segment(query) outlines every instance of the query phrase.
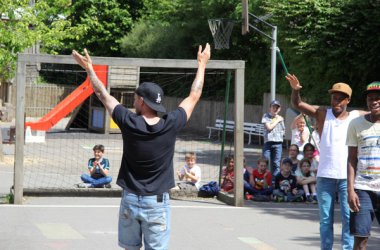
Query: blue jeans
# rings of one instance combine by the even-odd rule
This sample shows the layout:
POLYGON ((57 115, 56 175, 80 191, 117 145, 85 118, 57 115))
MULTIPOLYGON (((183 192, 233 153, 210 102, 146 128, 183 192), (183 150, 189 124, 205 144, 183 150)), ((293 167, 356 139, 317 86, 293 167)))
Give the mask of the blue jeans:
POLYGON ((333 241, 334 237, 333 234, 334 212, 334 204, 337 191, 339 196, 341 215, 342 225, 341 249, 345 250, 348 249, 353 249, 353 238, 350 234, 349 225, 350 212, 348 204, 347 181, 346 179, 334 179, 330 178, 318 177, 317 180, 317 192, 319 209, 320 221, 320 237, 321 249, 326 250, 331 250, 333 247, 333 241))
POLYGON ((280 171, 280 164, 282 153, 282 142, 273 142, 269 141, 264 144, 264 145, 262 153, 264 157, 266 157, 271 162, 272 166, 272 172, 273 176, 276 176, 280 171))
POLYGON ((91 177, 91 176, 87 174, 83 174, 81 175, 81 179, 84 183, 88 183, 92 185, 92 187, 102 187, 104 185, 108 184, 112 182, 112 177, 110 176, 100 177, 102 178, 96 179, 91 177))
POLYGON ((255 195, 271 195, 273 191, 273 188, 271 187, 267 187, 269 188, 264 188, 260 190, 253 188, 252 190, 252 194, 255 195))
POLYGON ((142 245, 142 238, 144 238, 144 246, 146 250, 164 250, 168 249, 170 234, 170 213, 169 194, 165 193, 161 195, 143 196, 136 195, 123 190, 123 193, 120 207, 119 216, 118 234, 119 242, 119 246, 131 250, 140 249, 142 245))

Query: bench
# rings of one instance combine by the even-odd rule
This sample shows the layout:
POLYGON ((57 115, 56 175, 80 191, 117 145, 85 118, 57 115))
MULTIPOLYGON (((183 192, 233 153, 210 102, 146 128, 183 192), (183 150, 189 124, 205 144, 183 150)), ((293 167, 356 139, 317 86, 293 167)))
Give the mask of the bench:
MULTIPOLYGON (((252 141, 250 136, 255 135, 259 137, 259 143, 261 146, 261 137, 264 136, 264 132, 265 128, 264 129, 264 124, 258 123, 252 123, 244 122, 244 126, 243 130, 245 135, 246 133, 249 137, 248 142, 250 145, 252 141)), ((215 124, 214 126, 208 126, 205 128, 209 129, 209 134, 208 138, 210 139, 211 138, 212 130, 217 130, 218 132, 218 139, 220 139, 220 131, 224 131, 223 130, 224 121, 221 119, 216 119, 215 124)), ((228 120, 226 120, 226 131, 231 132, 235 131, 234 130, 235 125, 234 121, 228 120)))
POLYGON ((259 140, 259 144, 261 145, 261 138, 262 136, 263 138, 265 129, 264 124, 260 123, 250 123, 244 122, 244 133, 249 135, 248 145, 249 144, 251 144, 251 136, 254 135, 258 136, 259 140))
MULTIPOLYGON (((210 129, 209 130, 209 135, 208 137, 210 140, 211 136, 212 130, 217 130, 218 132, 218 139, 220 139, 220 131, 223 131, 224 121, 225 120, 220 119, 216 119, 215 124, 214 126, 207 126, 206 128, 210 129)), ((231 132, 235 131, 234 130, 234 128, 235 124, 234 121, 226 120, 226 131, 231 132)))

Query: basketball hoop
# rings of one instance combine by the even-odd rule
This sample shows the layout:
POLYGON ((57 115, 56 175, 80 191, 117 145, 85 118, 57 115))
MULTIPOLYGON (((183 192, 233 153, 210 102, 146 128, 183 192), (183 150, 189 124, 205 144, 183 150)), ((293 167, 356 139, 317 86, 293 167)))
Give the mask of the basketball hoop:
POLYGON ((211 32, 213 37, 215 48, 216 49, 229 49, 229 41, 235 22, 234 20, 221 18, 219 19, 209 19, 208 21, 211 32))

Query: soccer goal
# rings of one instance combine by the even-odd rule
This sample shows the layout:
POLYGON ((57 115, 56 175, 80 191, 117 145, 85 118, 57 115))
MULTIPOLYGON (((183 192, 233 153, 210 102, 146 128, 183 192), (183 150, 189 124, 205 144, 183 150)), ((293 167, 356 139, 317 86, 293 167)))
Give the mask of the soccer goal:
MULTIPOLYGON (((71 56, 57 55, 19 54, 17 67, 16 100, 16 119, 15 170, 14 187, 16 204, 21 204, 24 193, 53 192, 70 192, 75 195, 80 195, 74 184, 81 182, 80 175, 86 172, 88 159, 93 157, 92 147, 97 144, 102 144, 106 147, 104 157, 108 158, 111 166, 110 172, 113 179, 111 191, 119 189, 115 183, 120 165, 122 150, 122 139, 118 129, 97 98, 93 94, 85 72, 77 65, 71 56), (28 68, 32 64, 38 64, 40 77, 33 80, 28 68)), ((174 160, 174 172, 183 164, 185 153, 191 151, 197 153, 197 162, 202 170, 202 182, 217 180, 219 175, 220 159, 220 142, 215 138, 209 138, 207 127, 223 114, 224 104, 225 79, 227 70, 231 71, 233 76, 233 106, 228 115, 235 123, 232 140, 229 150, 235 155, 237 165, 243 166, 244 134, 243 130, 244 116, 244 79, 245 61, 211 60, 207 66, 205 85, 201 100, 183 133, 177 139, 174 160)), ((197 66, 197 60, 184 60, 92 57, 94 65, 98 65, 97 72, 111 94, 127 107, 133 108, 133 92, 141 81, 156 81, 165 91, 164 105, 168 111, 173 110, 188 93, 195 75, 197 66)), ((242 206, 242 200, 234 205, 242 206)), ((235 176, 242 180, 242 176, 235 176)), ((244 197, 242 192, 239 196, 244 197)))

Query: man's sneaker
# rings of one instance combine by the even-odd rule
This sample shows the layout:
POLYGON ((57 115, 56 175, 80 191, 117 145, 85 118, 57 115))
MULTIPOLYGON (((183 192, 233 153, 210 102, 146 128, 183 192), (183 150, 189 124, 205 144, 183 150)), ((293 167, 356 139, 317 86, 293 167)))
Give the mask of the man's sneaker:
POLYGON ((110 183, 105 185, 104 184, 104 188, 111 188, 111 184, 110 183))
POLYGON ((313 199, 309 194, 306 198, 306 203, 313 203, 314 200, 313 199))
POLYGON ((92 185, 89 183, 79 183, 75 185, 77 186, 75 187, 82 188, 90 188, 92 185))

